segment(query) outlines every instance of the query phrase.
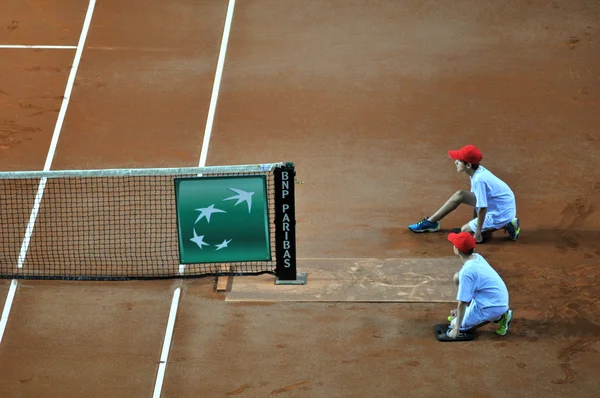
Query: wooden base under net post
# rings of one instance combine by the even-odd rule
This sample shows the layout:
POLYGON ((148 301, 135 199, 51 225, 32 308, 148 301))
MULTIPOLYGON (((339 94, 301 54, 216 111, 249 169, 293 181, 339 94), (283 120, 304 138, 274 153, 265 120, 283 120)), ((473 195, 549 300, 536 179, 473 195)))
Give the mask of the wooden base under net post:
MULTIPOLYGON (((216 292, 224 292, 229 290, 233 281, 233 276, 229 275, 217 275, 217 281, 216 292)), ((221 273, 227 273, 231 272, 231 265, 224 264, 219 266, 221 273)))

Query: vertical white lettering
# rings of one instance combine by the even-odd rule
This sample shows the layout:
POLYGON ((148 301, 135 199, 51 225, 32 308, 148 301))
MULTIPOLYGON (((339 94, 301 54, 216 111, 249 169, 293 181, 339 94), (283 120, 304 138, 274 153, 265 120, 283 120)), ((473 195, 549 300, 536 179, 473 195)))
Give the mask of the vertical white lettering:
MULTIPOLYGON (((286 213, 291 209, 291 204, 284 203, 281 208, 283 216, 280 224, 285 239, 282 241, 283 259, 284 268, 288 268, 292 266, 290 249, 292 248, 292 242, 290 242, 289 238, 291 231, 291 221, 290 216, 286 213)), ((285 171, 281 173, 281 198, 286 199, 290 194, 290 185, 292 182, 292 177, 289 172, 285 171)))

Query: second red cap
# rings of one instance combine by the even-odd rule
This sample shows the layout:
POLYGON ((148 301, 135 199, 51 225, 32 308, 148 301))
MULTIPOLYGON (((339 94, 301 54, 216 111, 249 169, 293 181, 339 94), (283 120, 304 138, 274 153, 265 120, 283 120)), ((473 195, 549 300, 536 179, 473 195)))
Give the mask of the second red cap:
POLYGON ((448 241, 452 242, 457 249, 461 252, 465 253, 475 248, 476 246, 476 242, 474 238, 471 233, 465 232, 458 233, 450 233, 448 236, 448 241))

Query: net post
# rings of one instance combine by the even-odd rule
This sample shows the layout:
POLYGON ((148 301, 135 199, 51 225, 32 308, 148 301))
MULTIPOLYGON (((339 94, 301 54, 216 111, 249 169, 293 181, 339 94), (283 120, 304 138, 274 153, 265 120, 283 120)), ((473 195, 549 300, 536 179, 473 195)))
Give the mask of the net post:
POLYGON ((297 274, 296 263, 295 189, 295 165, 289 161, 274 169, 275 195, 275 233, 276 255, 276 279, 275 284, 280 285, 302 285, 306 284, 306 273, 297 274))

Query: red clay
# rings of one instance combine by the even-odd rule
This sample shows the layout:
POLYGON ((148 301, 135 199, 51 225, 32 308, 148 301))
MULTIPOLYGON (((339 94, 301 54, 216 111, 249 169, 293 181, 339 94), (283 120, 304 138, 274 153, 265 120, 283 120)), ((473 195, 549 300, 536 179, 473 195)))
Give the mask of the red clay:
MULTIPOLYGON (((485 165, 514 188, 523 232, 518 242, 507 242, 500 233, 479 249, 507 282, 515 317, 509 336, 499 337, 486 328, 475 343, 443 344, 435 341, 431 327, 444 319, 450 306, 332 303, 312 304, 232 305, 213 292, 212 280, 141 282, 122 284, 21 282, 0 353, 0 396, 38 395, 52 390, 61 396, 151 395, 173 286, 181 284, 183 292, 163 390, 164 396, 418 396, 596 396, 600 388, 600 310, 598 259, 600 255, 600 152, 599 7, 595 1, 534 3, 523 0, 511 3, 392 1, 366 5, 360 1, 296 2, 259 0, 237 2, 208 159, 214 165, 294 160, 298 168, 298 257, 435 257, 452 255, 444 234, 412 235, 405 226, 435 211, 455 190, 469 188, 467 177, 457 174, 445 151, 470 143, 482 148, 485 165)), ((53 168, 139 167, 196 165, 198 161, 227 2, 140 2, 98 3, 53 168)), ((0 126, 24 125, 0 151, 1 169, 41 169, 55 120, 49 113, 21 123, 30 109, 17 106, 20 100, 50 111, 61 105, 47 98, 61 97, 73 53, 17 52, 8 59, 2 49, 0 91, 0 126)), ((30 13, 13 33, 24 27, 53 43, 53 36, 30 13)), ((441 223, 445 230, 465 223, 472 210, 460 209, 441 223)), ((73 21, 55 25, 80 26, 85 5, 79 4, 73 21)), ((1 28, 0 42, 16 39, 1 28)), ((2 6, 13 14, 21 13, 22 8, 2 6)))
MULTIPOLYGON (((48 1, 41 0, 37 1, 4 1, 0 6, 0 43, 5 44, 34 45, 50 45, 73 46, 77 44, 87 7, 87 2, 78 0, 56 0, 48 1)), ((26 84, 24 79, 21 83, 26 84)))

